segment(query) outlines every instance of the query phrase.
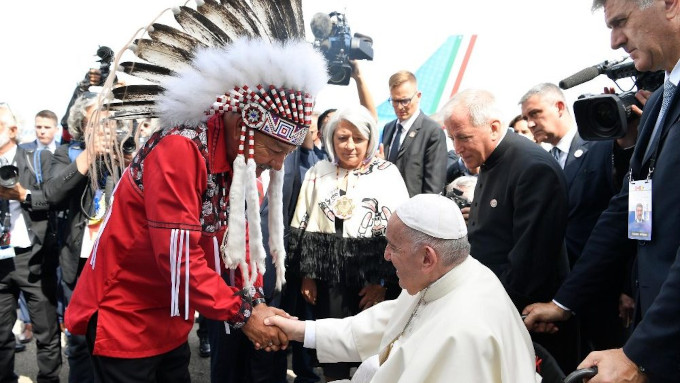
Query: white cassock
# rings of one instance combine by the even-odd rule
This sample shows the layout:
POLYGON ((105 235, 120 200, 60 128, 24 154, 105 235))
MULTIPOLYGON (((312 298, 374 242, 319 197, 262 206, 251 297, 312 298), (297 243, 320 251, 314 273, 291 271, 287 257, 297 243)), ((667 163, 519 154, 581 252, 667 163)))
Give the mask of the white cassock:
POLYGON ((513 383, 542 381, 535 371, 535 354, 529 334, 515 307, 497 277, 487 268, 470 256, 430 286, 421 301, 422 291, 412 297, 404 290, 396 300, 383 302, 366 310, 355 316, 342 319, 325 319, 307 323, 305 347, 316 345, 319 362, 359 362, 371 358, 376 366, 376 353, 384 357, 390 343, 397 339, 384 363, 378 368, 370 382, 374 383, 463 382, 502 382, 513 383), (417 306, 416 316, 406 325, 417 306))

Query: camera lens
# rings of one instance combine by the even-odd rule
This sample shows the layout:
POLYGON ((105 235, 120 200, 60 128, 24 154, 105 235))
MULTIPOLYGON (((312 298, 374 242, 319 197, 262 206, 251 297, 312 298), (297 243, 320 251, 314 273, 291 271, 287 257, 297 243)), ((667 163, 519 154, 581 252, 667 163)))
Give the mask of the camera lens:
POLYGON ((592 116, 599 126, 609 127, 615 125, 618 121, 618 112, 611 103, 607 102, 600 101, 593 103, 592 108, 592 116))
POLYGON ((18 179, 18 168, 13 165, 5 165, 0 167, 0 186, 8 188, 12 188, 17 183, 18 179))

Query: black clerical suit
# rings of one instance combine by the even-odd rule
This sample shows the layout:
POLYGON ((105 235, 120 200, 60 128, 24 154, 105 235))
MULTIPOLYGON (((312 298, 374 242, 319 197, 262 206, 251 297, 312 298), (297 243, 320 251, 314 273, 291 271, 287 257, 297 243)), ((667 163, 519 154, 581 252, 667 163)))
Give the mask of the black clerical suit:
MULTIPOLYGON (((410 197, 424 193, 441 193, 445 185, 448 156, 444 131, 440 125, 420 111, 403 140, 397 155, 396 165, 403 178, 410 197)), ((398 119, 385 124, 382 142, 386 158, 390 152, 392 140, 395 134, 398 119)))
MULTIPOLYGON (((652 181, 652 241, 637 241, 636 319, 641 320, 630 338, 624 346, 624 352, 633 362, 646 369, 651 382, 677 382, 680 375, 680 301, 680 258, 677 253, 680 246, 680 199, 678 192, 680 185, 680 98, 676 92, 662 122, 660 142, 656 156, 644 155, 660 110, 663 91, 661 87, 650 98, 646 104, 640 123, 641 128, 631 162, 631 176, 633 180, 643 180, 649 177, 652 181)), ((627 239, 629 183, 625 181, 620 193, 611 200, 609 206, 599 219, 581 256, 574 269, 556 295, 554 300, 577 312, 592 303, 593 293, 601 291, 612 281, 612 268, 624 261, 624 257, 635 243, 627 239)))
POLYGON ((49 228, 49 206, 43 193, 40 178, 49 174, 52 154, 47 150, 43 150, 34 156, 34 150, 26 150, 17 146, 14 162, 18 168, 20 185, 31 192, 26 202, 21 203, 21 212, 25 221, 31 243, 30 247, 14 249, 16 257, 0 260, 0 382, 14 382, 14 353, 15 339, 11 332, 16 319, 17 300, 20 290, 24 292, 27 302, 34 335, 36 339, 38 372, 37 381, 42 382, 58 382, 61 365, 61 349, 56 307, 56 259, 51 259, 48 255, 53 255, 54 237, 49 228))
MULTIPOLYGON (((570 269, 564 244, 568 204, 566 182, 561 168, 552 156, 533 142, 512 132, 507 132, 502 140, 481 166, 468 221, 468 234, 471 246, 471 255, 488 267, 498 276, 516 307, 521 311, 528 303, 550 300, 570 269)), ((545 347, 554 355, 563 370, 576 367, 576 341, 572 342, 567 346, 562 338, 569 332, 565 330, 555 335, 532 334, 532 339, 545 347)))

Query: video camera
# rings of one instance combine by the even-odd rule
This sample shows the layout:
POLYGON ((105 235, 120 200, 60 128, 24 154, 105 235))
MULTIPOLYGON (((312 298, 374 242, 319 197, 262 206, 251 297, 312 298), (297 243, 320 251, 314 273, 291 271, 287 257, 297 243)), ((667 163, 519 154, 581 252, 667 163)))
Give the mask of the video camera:
POLYGON ((445 197, 450 199, 457 204, 457 206, 461 209, 466 207, 470 207, 471 205, 470 201, 467 198, 463 196, 463 191, 459 189, 453 187, 450 191, 446 192, 445 197))
POLYGON ((322 52, 327 62, 328 70, 330 77, 327 83, 338 85, 348 85, 352 72, 352 68, 348 60, 373 60, 373 41, 371 37, 357 33, 352 36, 350 28, 346 20, 345 14, 338 12, 332 12, 327 15, 323 13, 318 13, 313 16, 311 21, 310 26, 315 37, 314 46, 322 52))
MULTIPOLYGON (((643 106, 635 99, 635 89, 618 94, 581 95, 574 105, 574 113, 580 135, 583 139, 593 141, 614 139, 624 137, 627 131, 628 122, 633 116, 632 105, 643 106)), ((648 72, 639 72, 632 61, 625 62, 625 59, 613 62, 606 61, 583 70, 559 82, 560 88, 567 89, 591 80, 601 74, 605 74, 611 79, 615 81, 622 78, 631 77, 637 89, 653 91, 663 84, 664 78, 664 71, 648 72)))
POLYGON ((101 78, 100 84, 96 84, 99 86, 103 85, 107 79, 110 73, 110 67, 114 57, 114 53, 112 49, 106 46, 100 46, 95 54, 101 59, 97 60, 100 64, 100 68, 101 78))
POLYGON ((16 166, 9 164, 4 165, 0 166, 0 186, 7 188, 13 188, 17 184, 18 180, 18 169, 16 166))

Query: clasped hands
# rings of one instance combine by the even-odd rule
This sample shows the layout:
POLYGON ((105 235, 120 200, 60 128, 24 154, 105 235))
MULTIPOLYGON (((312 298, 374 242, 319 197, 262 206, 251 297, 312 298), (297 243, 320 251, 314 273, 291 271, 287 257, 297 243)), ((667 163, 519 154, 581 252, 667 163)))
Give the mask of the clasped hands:
POLYGON ((256 350, 263 349, 268 352, 282 350, 286 349, 290 340, 303 341, 304 337, 304 322, 298 321, 296 317, 291 316, 283 310, 268 306, 263 303, 253 307, 250 318, 242 328, 243 333, 253 342, 256 350), (296 331, 301 331, 301 337, 296 331))

